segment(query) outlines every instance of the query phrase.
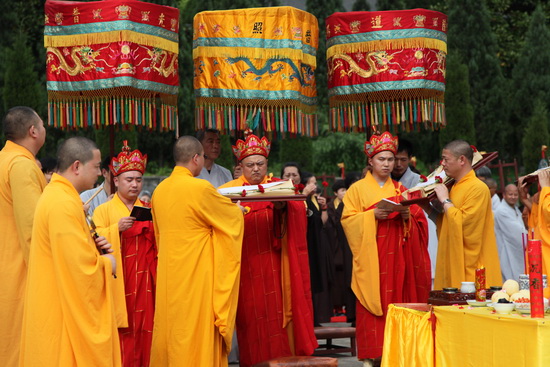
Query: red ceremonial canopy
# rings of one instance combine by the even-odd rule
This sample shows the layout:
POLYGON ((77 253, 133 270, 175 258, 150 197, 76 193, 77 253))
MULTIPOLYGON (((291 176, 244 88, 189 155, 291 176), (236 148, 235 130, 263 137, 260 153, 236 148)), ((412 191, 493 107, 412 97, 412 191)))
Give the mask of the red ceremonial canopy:
POLYGON ((178 43, 179 9, 135 0, 112 0, 85 2, 47 0, 45 6, 45 46, 47 50, 47 83, 49 107, 49 123, 56 127, 71 129, 90 126, 96 127, 120 124, 132 124, 153 129, 172 130, 177 128, 177 96, 179 87, 178 64, 178 43))
POLYGON ((335 13, 326 19, 328 78, 331 128, 336 131, 389 131, 411 130, 421 125, 427 128, 437 128, 445 123, 444 98, 445 85, 447 16, 441 13, 424 9, 411 9, 413 10, 335 13))

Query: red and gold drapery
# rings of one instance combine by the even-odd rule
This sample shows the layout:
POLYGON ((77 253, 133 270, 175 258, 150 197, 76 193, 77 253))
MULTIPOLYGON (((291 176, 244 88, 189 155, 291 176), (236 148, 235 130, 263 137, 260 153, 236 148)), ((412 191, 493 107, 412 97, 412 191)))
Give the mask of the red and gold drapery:
POLYGON ((326 19, 327 50, 327 68, 330 106, 330 120, 332 131, 348 131, 389 130, 394 132, 415 129, 420 126, 435 129, 445 124, 444 96, 445 86, 447 16, 439 12, 422 9, 413 10, 335 13, 326 19))
POLYGON ((47 83, 49 107, 49 124, 57 127, 71 129, 90 126, 97 127, 124 124, 133 124, 151 129, 172 130, 177 128, 177 97, 179 85, 178 66, 178 43, 179 9, 135 0, 112 0, 85 2, 47 0, 45 6, 45 33, 44 40, 47 51, 47 83))
POLYGON ((317 134, 316 105, 316 87, 314 73, 316 66, 315 56, 318 45, 318 21, 312 14, 290 7, 272 7, 221 11, 206 11, 197 14, 194 19, 193 55, 194 61, 194 85, 196 101, 196 129, 215 128, 225 132, 253 129, 260 135, 276 132, 311 136, 317 134))

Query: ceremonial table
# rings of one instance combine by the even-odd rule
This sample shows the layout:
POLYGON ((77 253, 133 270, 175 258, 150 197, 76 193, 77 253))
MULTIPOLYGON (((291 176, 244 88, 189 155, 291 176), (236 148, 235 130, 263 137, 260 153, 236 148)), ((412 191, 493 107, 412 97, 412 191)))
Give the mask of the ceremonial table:
POLYGON ((449 306, 434 306, 432 311, 407 308, 406 303, 400 306, 390 305, 388 311, 384 342, 384 354, 382 360, 382 367, 397 366, 418 367, 493 366, 511 366, 534 367, 550 366, 550 315, 536 319, 513 312, 509 315, 495 314, 489 307, 449 306), (435 333, 432 332, 432 316, 435 316, 435 333))

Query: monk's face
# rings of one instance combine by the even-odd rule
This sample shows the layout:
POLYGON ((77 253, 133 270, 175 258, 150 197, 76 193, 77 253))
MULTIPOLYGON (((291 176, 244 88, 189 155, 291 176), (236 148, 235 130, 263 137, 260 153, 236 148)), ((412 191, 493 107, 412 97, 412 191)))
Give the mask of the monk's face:
POLYGON ((403 152, 398 152, 395 156, 395 162, 393 170, 394 177, 398 177, 400 178, 405 172, 409 166, 410 160, 410 158, 407 151, 401 151, 403 152))
POLYGON ((518 201, 519 197, 519 193, 517 187, 514 185, 510 185, 506 186, 505 191, 503 194, 503 199, 511 206, 515 206, 518 201))
POLYGON ((375 178, 379 180, 383 180, 387 179, 390 175, 394 167, 395 158, 394 154, 390 151, 384 151, 375 155, 371 158, 369 158, 369 163, 372 168, 372 173, 375 178))
POLYGON ((101 152, 96 148, 93 152, 93 156, 91 160, 78 166, 79 182, 79 189, 82 191, 88 190, 94 187, 94 185, 101 173, 100 167, 101 163, 101 152))
POLYGON ((219 157, 221 150, 221 140, 219 135, 213 132, 206 132, 204 137, 201 143, 204 149, 204 153, 208 159, 215 161, 219 157))
POLYGON ((118 194, 123 198, 130 201, 135 201, 142 189, 142 174, 137 171, 131 171, 122 173, 113 179, 116 187, 117 187, 118 194))
POLYGON ((243 159, 240 164, 241 164, 244 178, 252 185, 256 185, 261 183, 266 176, 268 167, 267 166, 268 160, 264 156, 258 155, 253 155, 243 159))
POLYGON ((441 164, 447 176, 454 178, 460 176, 464 163, 466 159, 463 155, 458 157, 453 154, 450 150, 443 149, 442 153, 442 157, 441 164))

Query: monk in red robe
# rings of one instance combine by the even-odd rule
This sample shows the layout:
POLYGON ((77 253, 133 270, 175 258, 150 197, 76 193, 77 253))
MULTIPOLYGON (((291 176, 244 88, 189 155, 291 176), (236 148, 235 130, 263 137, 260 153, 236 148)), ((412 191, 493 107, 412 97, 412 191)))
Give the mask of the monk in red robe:
POLYGON ((353 255, 352 289, 357 297, 356 322, 356 331, 358 351, 358 358, 364 360, 364 366, 372 366, 374 358, 381 357, 387 308, 390 303, 403 303, 427 302, 431 285, 431 270, 428 252, 428 233, 425 213, 416 205, 405 207, 379 204, 382 199, 389 199, 397 204, 401 199, 401 194, 405 189, 402 185, 390 177, 393 168, 397 146, 397 138, 386 132, 381 135, 373 135, 370 141, 366 142, 365 149, 372 170, 349 188, 344 198, 344 210, 342 216, 342 224, 353 255))
POLYGON ((146 169, 147 157, 138 150, 131 151, 125 140, 123 151, 111 161, 110 167, 117 190, 113 199, 97 207, 93 218, 99 234, 105 236, 113 246, 115 255, 122 276, 113 280, 115 305, 121 349, 123 367, 140 367, 149 366, 153 327, 155 298, 155 289, 157 265, 157 251, 153 223, 150 219, 130 216, 133 208, 149 206, 139 200, 138 196, 142 188, 142 177, 146 169))
MULTIPOLYGON (((280 357, 296 355, 311 355, 318 345, 313 329, 313 321, 306 235, 307 219, 304 203, 300 202, 247 202, 240 204, 250 209, 245 216, 244 236, 242 251, 240 289, 236 323, 240 355, 240 366, 247 367, 266 360, 280 357)), ((242 168, 243 175, 219 188, 263 184, 277 180, 267 176, 268 158, 270 144, 265 137, 261 139, 251 134, 245 141, 239 140, 233 150, 242 168)))

